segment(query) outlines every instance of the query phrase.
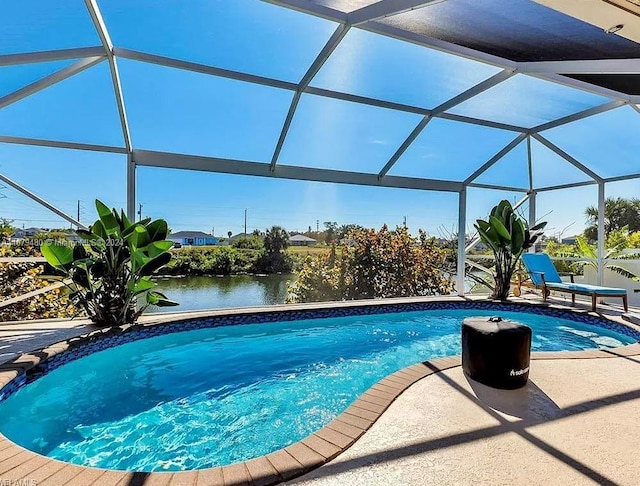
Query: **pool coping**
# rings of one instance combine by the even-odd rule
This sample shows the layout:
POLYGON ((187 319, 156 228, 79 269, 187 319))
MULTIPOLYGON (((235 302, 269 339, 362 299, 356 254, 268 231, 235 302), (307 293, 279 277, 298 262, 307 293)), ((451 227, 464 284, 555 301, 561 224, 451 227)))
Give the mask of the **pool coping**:
MULTIPOLYGON (((358 397, 350 406, 330 423, 301 440, 284 448, 263 456, 225 466, 190 471, 154 472, 130 472, 87 467, 64 462, 38 454, 19 446, 0 434, 0 480, 29 480, 44 484, 88 485, 92 484, 130 486, 137 484, 190 485, 235 485, 248 484, 266 486, 293 479, 327 463, 352 446, 405 390, 423 378, 461 365, 460 355, 422 362, 406 367, 383 378, 358 397)), ((114 333, 166 324, 186 319, 172 314, 147 320, 136 326, 125 326, 118 330, 93 330, 81 336, 65 340, 42 349, 23 354, 10 362, 0 364, 0 391, 8 384, 26 375, 39 365, 70 349, 114 333)), ((488 300, 453 297, 454 298, 406 299, 313 304, 254 309, 241 309, 197 312, 187 318, 261 314, 328 309, 393 305, 399 303, 475 302, 488 300)), ((532 352, 532 360, 581 359, 597 359, 636 356, 640 355, 640 341, 626 346, 604 350, 565 351, 559 352, 532 352)), ((598 313, 557 304, 542 303, 514 299, 504 305, 516 304, 534 308, 545 308, 604 319, 639 331, 640 327, 624 320, 621 316, 598 313)))

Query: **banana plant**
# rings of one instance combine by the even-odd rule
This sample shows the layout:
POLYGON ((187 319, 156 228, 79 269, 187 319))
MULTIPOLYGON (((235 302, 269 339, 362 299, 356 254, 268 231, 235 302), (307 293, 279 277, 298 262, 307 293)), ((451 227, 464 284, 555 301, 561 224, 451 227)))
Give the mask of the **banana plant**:
POLYGON ((543 221, 529 229, 527 222, 516 213, 508 200, 503 200, 492 209, 489 215, 488 221, 478 219, 474 226, 483 243, 492 250, 495 260, 494 281, 492 299, 507 300, 509 293, 511 280, 521 255, 533 246, 542 233, 547 223, 543 221))
POLYGON ((78 230, 77 234, 85 241, 73 247, 45 242, 41 247, 42 255, 57 274, 41 277, 47 280, 57 280, 63 282, 69 290, 71 300, 95 323, 104 327, 135 323, 148 306, 174 306, 178 304, 153 288, 157 285, 150 278, 155 272, 170 262, 172 242, 165 239, 169 230, 166 221, 159 219, 153 221, 149 218, 136 222, 130 221, 124 212, 109 208, 100 201, 95 201, 98 218, 87 230, 78 230), (137 303, 138 298, 144 298, 144 304, 138 308, 137 303))
MULTIPOLYGON (((586 259, 575 262, 576 265, 592 267, 597 273, 598 269, 597 258, 597 253, 588 243, 587 239, 579 235, 576 239, 576 245, 578 249, 578 254, 573 256, 577 256, 586 259)), ((604 260, 628 260, 640 258, 640 253, 636 252, 627 254, 623 253, 624 245, 619 245, 615 247, 607 249, 604 255, 604 260)), ((636 282, 640 282, 640 277, 637 275, 621 266, 611 262, 604 263, 604 267, 620 275, 636 282)))

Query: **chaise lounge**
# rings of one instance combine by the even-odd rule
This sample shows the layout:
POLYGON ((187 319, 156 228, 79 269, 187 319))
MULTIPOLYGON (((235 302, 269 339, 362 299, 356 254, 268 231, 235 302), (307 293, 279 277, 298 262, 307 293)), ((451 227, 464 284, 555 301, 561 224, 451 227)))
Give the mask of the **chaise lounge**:
POLYGON ((584 284, 577 284, 574 282, 573 275, 571 275, 571 282, 563 282, 553 263, 548 255, 541 253, 529 253, 521 255, 522 261, 530 276, 533 284, 538 288, 541 288, 543 295, 543 300, 546 301, 551 290, 555 290, 572 294, 572 303, 575 303, 575 294, 591 296, 592 302, 592 310, 596 312, 596 303, 598 297, 609 297, 613 296, 622 298, 622 300, 625 312, 628 311, 628 303, 627 292, 625 289, 584 284))

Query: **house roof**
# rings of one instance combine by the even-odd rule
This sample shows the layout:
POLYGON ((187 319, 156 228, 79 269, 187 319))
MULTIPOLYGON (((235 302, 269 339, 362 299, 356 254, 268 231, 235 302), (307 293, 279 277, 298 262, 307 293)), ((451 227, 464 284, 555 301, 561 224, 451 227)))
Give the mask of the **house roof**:
POLYGON ((312 242, 316 242, 316 240, 314 239, 301 234, 297 234, 299 235, 290 236, 289 241, 295 241, 312 242))
POLYGON ((171 234, 167 237, 170 239, 193 238, 214 238, 214 236, 200 231, 180 231, 171 234))

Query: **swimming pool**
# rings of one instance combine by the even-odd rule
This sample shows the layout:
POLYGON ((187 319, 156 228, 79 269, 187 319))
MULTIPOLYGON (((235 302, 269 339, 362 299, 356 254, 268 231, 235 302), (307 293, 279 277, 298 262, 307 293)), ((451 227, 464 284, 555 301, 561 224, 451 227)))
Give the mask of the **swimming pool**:
MULTIPOLYGON (((149 337, 113 347, 61 364, 0 402, 0 432, 16 443, 38 453, 77 464, 113 469, 140 471, 189 470, 223 465, 263 455, 296 442, 329 422, 372 385, 394 371, 417 362, 460 353, 460 324, 465 317, 491 315, 497 312, 474 308, 443 309, 308 319, 195 329, 149 337)), ((621 346, 639 341, 633 330, 609 323, 602 327, 592 317, 589 324, 572 318, 499 310, 501 317, 516 320, 533 327, 533 351, 562 351, 621 346)))

